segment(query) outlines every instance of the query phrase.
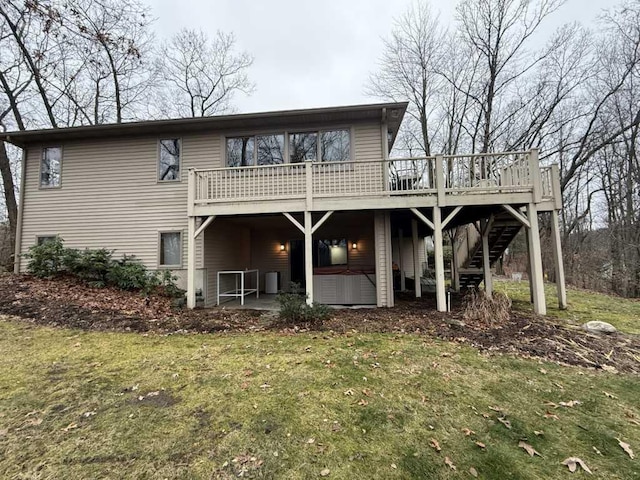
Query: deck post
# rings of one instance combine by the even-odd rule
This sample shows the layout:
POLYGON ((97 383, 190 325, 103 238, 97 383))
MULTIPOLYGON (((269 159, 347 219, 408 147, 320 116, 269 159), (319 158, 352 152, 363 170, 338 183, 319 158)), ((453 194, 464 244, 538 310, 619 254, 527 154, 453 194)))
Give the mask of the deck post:
POLYGON ((435 260, 436 282, 436 290, 437 310, 443 312, 447 310, 444 271, 443 245, 442 222, 440 207, 436 206, 433 209, 434 239, 434 252, 435 260))
POLYGON ((400 228, 398 231, 398 255, 400 275, 400 291, 404 292, 406 288, 406 280, 404 270, 404 257, 403 252, 404 248, 404 242, 403 229, 400 228))
POLYGON ((490 260, 489 237, 490 222, 486 220, 483 220, 482 225, 482 245, 483 265, 483 269, 485 289, 485 295, 492 298, 493 288, 490 260))
MULTIPOLYGON (((460 291, 459 272, 459 267, 458 263, 459 259, 456 242, 457 233, 452 234, 454 235, 450 235, 450 238, 452 250, 451 268, 452 274, 452 287, 454 291, 458 292, 460 291)), ((456 233, 458 229, 456 227, 455 231, 456 233)))
POLYGON ((563 310, 567 308, 567 299, 562 251, 561 244, 559 224, 559 216, 557 210, 552 210, 551 234, 555 271, 555 280, 557 292, 559 308, 563 310))
POLYGON ((304 224, 305 246, 305 279, 306 301, 308 305, 313 305, 313 254, 312 231, 312 216, 310 211, 304 211, 304 224))
POLYGON ((412 241, 413 249, 414 289, 416 298, 421 298, 421 274, 419 250, 418 226, 417 221, 414 217, 412 220, 412 241))
POLYGON ((191 309, 195 308, 196 304, 195 279, 196 269, 196 250, 195 246, 196 218, 195 216, 188 216, 188 224, 187 255, 187 308, 191 309))
POLYGON ((527 209, 527 213, 530 226, 528 229, 529 247, 529 260, 531 272, 530 282, 532 283, 533 291, 533 295, 534 313, 541 315, 546 315, 546 308, 543 276, 541 247, 539 233, 537 209, 535 203, 529 203, 527 209))

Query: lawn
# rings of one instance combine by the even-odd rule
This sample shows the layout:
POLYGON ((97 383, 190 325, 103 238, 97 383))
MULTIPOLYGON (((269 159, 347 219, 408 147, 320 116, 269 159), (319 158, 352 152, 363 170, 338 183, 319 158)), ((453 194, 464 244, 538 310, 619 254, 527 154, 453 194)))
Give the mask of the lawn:
MULTIPOLYGON (((627 333, 640 334, 640 300, 620 297, 615 297, 586 290, 568 287, 567 292, 568 310, 559 310, 555 284, 546 283, 544 288, 547 301, 547 315, 581 324, 591 320, 600 320, 610 323, 620 330, 627 333)), ((496 282, 495 288, 506 293, 513 301, 514 307, 527 311, 532 310, 529 300, 529 287, 528 282, 518 282, 501 280, 496 282)))
POLYGON ((12 479, 183 478, 337 478, 344 479, 443 478, 471 478, 471 467, 484 479, 528 479, 585 478, 583 471, 572 475, 561 462, 568 457, 580 457, 598 478, 640 479, 640 464, 618 445, 618 438, 640 453, 640 381, 635 377, 502 355, 487 356, 470 347, 413 334, 252 333, 242 334, 143 335, 54 329, 6 319, 0 321, 0 477, 12 479), (542 455, 530 457, 519 445, 522 440, 542 455))

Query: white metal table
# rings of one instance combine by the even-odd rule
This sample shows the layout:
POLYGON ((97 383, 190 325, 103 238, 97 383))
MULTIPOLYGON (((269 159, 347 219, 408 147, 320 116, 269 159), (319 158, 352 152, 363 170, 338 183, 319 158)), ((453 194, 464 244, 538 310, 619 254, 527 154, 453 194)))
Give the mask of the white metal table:
POLYGON ((245 270, 217 271, 217 305, 220 305, 220 297, 229 297, 240 298, 241 305, 244 305, 244 300, 246 296, 255 293, 257 298, 259 298, 259 269, 255 269, 249 270, 245 270), (220 283, 221 275, 234 275, 235 279, 235 289, 222 292, 220 290, 221 281, 220 283), (248 274, 255 274, 255 288, 246 288, 245 276, 248 274))

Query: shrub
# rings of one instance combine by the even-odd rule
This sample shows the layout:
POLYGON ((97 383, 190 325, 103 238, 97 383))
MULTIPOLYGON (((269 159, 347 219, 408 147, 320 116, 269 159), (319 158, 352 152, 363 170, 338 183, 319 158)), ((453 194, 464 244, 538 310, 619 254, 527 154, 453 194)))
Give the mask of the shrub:
POLYGON ((149 274, 145 266, 132 256, 124 255, 122 259, 113 261, 110 266, 106 275, 106 279, 108 283, 122 290, 148 290, 153 282, 153 276, 149 274))
POLYGON ((465 297, 464 302, 465 307, 463 316, 465 320, 474 322, 490 326, 496 326, 507 322, 511 316, 511 301, 507 295, 501 292, 493 292, 493 296, 487 296, 484 291, 474 289, 469 291, 465 297))
POLYGON ((328 306, 315 302, 311 305, 306 304, 306 295, 301 289, 299 284, 292 283, 289 292, 282 292, 277 295, 276 300, 279 305, 279 316, 281 320, 288 324, 294 325, 302 323, 307 323, 315 327, 321 326, 323 322, 329 318, 331 310, 328 306))
POLYGON ((36 277, 45 278, 51 278, 64 272, 66 267, 65 262, 65 258, 66 250, 63 245, 63 240, 56 236, 54 239, 46 241, 44 243, 30 247, 28 253, 24 254, 25 258, 29 259, 28 271, 36 277))
POLYGON ((23 256, 29 260, 27 270, 33 275, 42 278, 50 278, 64 273, 72 275, 92 286, 99 287, 110 285, 123 290, 138 290, 147 295, 155 292, 171 297, 179 297, 184 295, 184 291, 177 287, 176 282, 177 278, 169 271, 161 271, 151 272, 133 256, 124 255, 122 259, 118 260, 113 259, 113 251, 102 249, 86 249, 82 251, 64 247, 62 238, 56 237, 55 239, 30 247, 28 253, 23 256))

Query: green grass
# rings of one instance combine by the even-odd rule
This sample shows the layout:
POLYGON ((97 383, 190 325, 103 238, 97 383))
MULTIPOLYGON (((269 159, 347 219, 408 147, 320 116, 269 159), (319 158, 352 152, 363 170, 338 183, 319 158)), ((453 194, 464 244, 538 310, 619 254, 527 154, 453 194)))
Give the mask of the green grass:
POLYGON ((487 356, 474 349, 416 335, 366 334, 250 334, 147 336, 134 334, 85 332, 38 327, 16 321, 0 321, 0 478, 31 479, 159 479, 236 478, 244 470, 245 478, 317 479, 325 468, 330 470, 329 478, 352 479, 437 478, 468 478, 471 466, 485 479, 568 479, 569 472, 560 462, 571 455, 581 457, 599 478, 640 479, 638 459, 632 460, 619 448, 616 438, 624 439, 640 454, 640 428, 628 420, 640 419, 640 383, 636 378, 499 355, 487 356), (573 401, 583 402, 572 408, 551 409, 560 420, 545 418, 546 402, 573 401), (544 456, 531 458, 517 444, 523 438, 544 456), (507 429, 489 407, 501 407, 513 428, 507 429), (438 453, 428 445, 433 437, 443 449, 438 453), (458 469, 454 472, 444 462, 448 456, 458 469), (465 427, 476 433, 465 437, 465 427))
MULTIPOLYGON (((593 320, 598 320, 610 323, 625 333, 640 334, 640 300, 615 297, 586 290, 573 288, 567 288, 568 309, 564 310, 559 309, 555 284, 545 284, 545 293, 547 302, 547 315, 580 324, 593 320)), ((506 293, 513 301, 514 307, 527 311, 533 310, 529 301, 529 287, 528 282, 503 281, 495 281, 495 288, 506 293)))

